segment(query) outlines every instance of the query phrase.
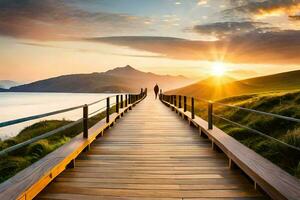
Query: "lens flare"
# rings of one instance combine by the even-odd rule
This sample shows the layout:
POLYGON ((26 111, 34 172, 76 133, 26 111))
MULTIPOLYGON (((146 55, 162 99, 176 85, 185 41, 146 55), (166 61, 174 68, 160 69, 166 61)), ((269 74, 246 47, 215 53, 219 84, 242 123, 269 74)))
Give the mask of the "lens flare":
POLYGON ((214 64, 213 62, 212 69, 212 75, 217 76, 222 76, 224 75, 226 71, 226 66, 225 68, 224 63, 220 62, 215 62, 214 64))

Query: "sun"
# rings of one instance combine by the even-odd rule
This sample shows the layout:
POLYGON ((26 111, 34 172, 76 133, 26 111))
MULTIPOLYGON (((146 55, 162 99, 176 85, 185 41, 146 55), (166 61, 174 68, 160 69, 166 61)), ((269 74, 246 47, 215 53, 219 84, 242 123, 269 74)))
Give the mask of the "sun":
POLYGON ((217 76, 223 76, 225 74, 226 70, 226 68, 223 62, 214 62, 212 66, 212 75, 217 76))

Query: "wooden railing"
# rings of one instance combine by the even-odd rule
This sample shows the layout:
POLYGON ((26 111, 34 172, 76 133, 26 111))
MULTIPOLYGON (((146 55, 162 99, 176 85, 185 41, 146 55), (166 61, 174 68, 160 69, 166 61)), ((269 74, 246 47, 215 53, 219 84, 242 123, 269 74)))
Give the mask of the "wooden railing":
POLYGON ((300 119, 254 110, 251 109, 200 99, 207 104, 207 122, 203 119, 195 114, 195 98, 191 97, 183 96, 183 109, 182 106, 182 96, 178 95, 168 95, 160 94, 160 100, 166 105, 185 119, 192 125, 196 126, 199 130, 200 135, 207 137, 211 140, 212 148, 223 152, 227 155, 229 162, 229 168, 233 169, 233 168, 238 167, 248 175, 253 181, 255 188, 260 188, 273 199, 294 199, 292 200, 300 199, 300 183, 298 179, 292 176, 277 166, 233 138, 224 132, 213 124, 213 117, 217 118, 241 127, 245 129, 268 139, 273 140, 291 149, 300 153, 300 148, 289 144, 258 131, 227 119, 214 113, 213 108, 216 104, 221 106, 232 107, 246 111, 287 120, 298 123, 300 119), (189 105, 190 107, 190 111, 186 110, 189 105), (189 97, 190 103, 186 102, 189 97))
POLYGON ((71 168, 75 167, 75 160, 80 153, 84 151, 88 151, 92 142, 97 138, 103 136, 105 130, 113 125, 117 119, 123 116, 124 114, 147 96, 147 89, 141 89, 140 94, 126 94, 114 95, 89 104, 82 105, 70 108, 38 115, 23 118, 0 123, 0 127, 4 127, 28 121, 71 111, 79 109, 83 109, 83 115, 81 119, 54 130, 3 150, 0 152, 0 156, 5 156, 21 148, 47 137, 51 136, 69 128, 77 124, 82 123, 83 131, 70 141, 20 172, 0 185, 0 200, 13 199, 25 200, 32 199, 41 191, 58 175, 67 168, 71 168), (88 123, 90 116, 104 111, 106 108, 106 117, 93 126, 89 128, 88 123), (91 113, 88 112, 88 107, 106 101, 106 106, 103 107, 91 113), (111 103, 111 98, 115 98, 115 103, 111 103), (111 108, 115 108, 115 112, 112 112, 111 108))

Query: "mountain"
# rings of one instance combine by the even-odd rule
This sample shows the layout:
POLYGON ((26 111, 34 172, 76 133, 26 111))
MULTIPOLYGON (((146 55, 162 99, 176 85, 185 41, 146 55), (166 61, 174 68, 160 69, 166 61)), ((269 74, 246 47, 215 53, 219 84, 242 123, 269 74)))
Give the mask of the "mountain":
POLYGON ((210 99, 217 99, 245 94, 254 93, 266 92, 282 90, 300 90, 300 70, 296 70, 298 71, 293 71, 276 74, 265 76, 258 77, 237 81, 228 77, 211 77, 207 79, 178 89, 172 90, 167 92, 167 94, 178 94, 190 96, 193 96, 197 98, 210 99))
POLYGON ((21 84, 14 81, 8 80, 0 80, 0 88, 7 89, 8 89, 15 86, 19 85, 21 84))
POLYGON ((13 92, 60 92, 83 93, 91 93, 114 92, 136 92, 140 91, 140 88, 146 88, 152 89, 156 82, 162 89, 170 89, 183 86, 191 83, 191 80, 181 76, 177 76, 159 75, 151 73, 148 73, 137 70, 132 67, 127 65, 128 66, 116 68, 115 69, 100 73, 66 75, 48 79, 34 82, 29 84, 13 87, 8 91, 13 92))

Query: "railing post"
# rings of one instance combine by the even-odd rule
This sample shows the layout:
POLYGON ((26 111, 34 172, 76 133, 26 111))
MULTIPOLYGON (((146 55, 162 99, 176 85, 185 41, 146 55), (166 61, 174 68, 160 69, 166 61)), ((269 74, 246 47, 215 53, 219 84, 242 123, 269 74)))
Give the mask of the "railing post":
POLYGON ((182 108, 182 101, 181 103, 182 99, 182 97, 183 96, 179 95, 179 103, 178 107, 181 108, 182 108))
MULTIPOLYGON (((129 104, 132 104, 132 94, 129 94, 128 99, 129 104)), ((130 105, 129 110, 132 110, 132 107, 130 105)))
POLYGON ((83 110, 83 136, 84 138, 88 138, 88 106, 86 105, 84 105, 83 110))
POLYGON ((125 97, 125 107, 129 106, 128 105, 128 94, 126 94, 125 97))
POLYGON ((119 113, 119 95, 116 95, 116 113, 119 113))
POLYGON ((120 101, 121 105, 120 103, 122 109, 124 107, 123 100, 123 95, 124 94, 120 95, 120 99, 121 97, 120 101))
POLYGON ((209 100, 208 107, 208 129, 211 130, 213 129, 213 103, 210 101, 209 100))
POLYGON ((106 111, 106 123, 109 123, 109 119, 110 107, 110 99, 111 98, 107 97, 107 102, 106 100, 107 103, 106 108, 107 106, 106 111))
POLYGON ((177 97, 178 96, 174 95, 174 106, 177 107, 177 97))
POLYGON ((193 120, 195 117, 194 103, 194 97, 192 97, 191 100, 191 116, 193 120))
POLYGON ((188 111, 187 110, 187 98, 188 97, 184 96, 184 112, 188 111))

